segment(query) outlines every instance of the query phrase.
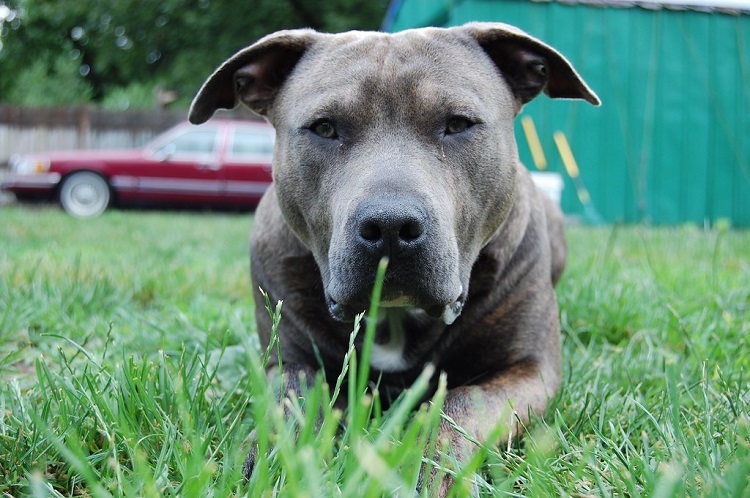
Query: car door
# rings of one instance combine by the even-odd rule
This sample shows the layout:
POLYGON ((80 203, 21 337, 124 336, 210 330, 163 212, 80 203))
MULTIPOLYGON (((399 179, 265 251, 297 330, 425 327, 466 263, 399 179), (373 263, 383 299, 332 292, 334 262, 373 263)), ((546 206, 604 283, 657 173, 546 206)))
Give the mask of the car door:
POLYGON ((183 126, 176 129, 174 133, 169 135, 147 153, 150 160, 133 173, 137 178, 137 190, 142 200, 152 200, 156 202, 188 204, 210 204, 220 202, 222 195, 222 177, 220 153, 224 138, 222 128, 214 126, 192 127, 183 126))
POLYGON ((261 197, 272 181, 272 176, 271 172, 275 133, 270 125, 258 123, 247 123, 237 122, 230 125, 224 155, 223 173, 225 194, 225 202, 235 206, 253 207, 258 203, 261 197))

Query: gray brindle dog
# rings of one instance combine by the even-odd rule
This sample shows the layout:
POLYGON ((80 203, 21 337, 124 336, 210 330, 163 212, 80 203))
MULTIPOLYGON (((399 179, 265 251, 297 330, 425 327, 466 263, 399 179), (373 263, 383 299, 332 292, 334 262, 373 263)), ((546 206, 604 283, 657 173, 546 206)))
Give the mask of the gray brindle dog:
MULTIPOLYGON (((410 385, 428 362, 446 374, 449 389, 443 412, 477 440, 484 441, 501 419, 510 421, 506 438, 529 420, 530 413, 541 413, 561 385, 560 328, 554 287, 563 271, 567 255, 560 209, 535 187, 527 170, 519 162, 513 122, 525 104, 542 92, 553 98, 582 99, 599 106, 599 99, 558 51, 514 27, 498 23, 472 23, 460 27, 416 29, 393 34, 362 32, 325 34, 306 29, 275 32, 237 53, 220 66, 201 88, 190 109, 190 122, 205 123, 218 108, 233 109, 239 102, 267 118, 277 131, 273 170, 274 182, 258 205, 251 242, 251 271, 257 302, 262 302, 258 287, 285 303, 279 333, 286 391, 300 393, 321 368, 330 380, 339 375, 355 315, 368 308, 378 263, 385 255, 389 260, 383 288, 381 314, 371 358, 373 379, 380 379, 380 391, 395 394, 410 385)), ((446 421, 438 434, 465 460, 472 448, 446 421)), ((256 313, 262 346, 268 346, 271 326, 268 315, 256 313)))

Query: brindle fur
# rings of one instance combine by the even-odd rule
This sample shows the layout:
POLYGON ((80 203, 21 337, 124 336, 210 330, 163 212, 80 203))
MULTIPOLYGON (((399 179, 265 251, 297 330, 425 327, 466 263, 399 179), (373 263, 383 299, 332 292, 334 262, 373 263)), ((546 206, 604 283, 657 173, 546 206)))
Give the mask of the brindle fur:
MULTIPOLYGON (((503 440, 528 421, 530 412, 541 413, 561 384, 559 320, 554 285, 563 272, 566 254, 562 215, 558 207, 535 187, 527 170, 519 163, 513 121, 524 105, 542 91, 552 98, 580 98, 598 106, 599 100, 560 53, 514 27, 497 23, 475 23, 450 29, 426 28, 393 34, 357 32, 330 35, 308 30, 281 31, 266 37, 227 60, 203 85, 189 113, 192 123, 205 122, 218 108, 233 108, 240 102, 267 118, 277 129, 273 184, 258 206, 251 241, 251 269, 256 302, 262 302, 259 287, 286 304, 278 333, 285 369, 311 377, 322 366, 329 380, 337 377, 347 348, 353 315, 366 309, 379 259, 384 255, 390 258, 383 291, 383 318, 376 341, 383 348, 373 360, 373 379, 380 378, 380 392, 395 393, 410 385, 428 362, 447 374, 448 390, 444 413, 475 438, 483 442, 500 420, 509 421, 503 440), (473 125, 453 135, 445 130, 453 116, 467 117, 473 125), (337 137, 324 139, 313 131, 323 119, 336 126, 337 137)), ((472 446, 445 421, 439 431, 461 460, 469 456, 472 446)), ((271 324, 267 314, 256 313, 262 347, 268 346, 271 324)), ((288 390, 304 389, 297 374, 287 376, 288 390)), ((444 481, 441 494, 446 494, 450 481, 444 481)))

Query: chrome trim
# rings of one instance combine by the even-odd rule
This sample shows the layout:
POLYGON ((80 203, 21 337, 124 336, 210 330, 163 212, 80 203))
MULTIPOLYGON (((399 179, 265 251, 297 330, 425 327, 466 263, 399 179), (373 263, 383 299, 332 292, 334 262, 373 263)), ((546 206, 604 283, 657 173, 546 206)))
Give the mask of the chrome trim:
POLYGON ((138 189, 142 191, 157 191, 180 192, 202 194, 215 194, 221 192, 221 181, 215 180, 199 180, 177 179, 147 179, 141 178, 138 189))
POLYGON ((270 185, 270 183, 258 182, 228 181, 225 188, 227 195, 244 194, 251 194, 260 195, 264 193, 270 185))
POLYGON ((61 175, 58 173, 21 174, 13 174, 11 173, 2 180, 2 189, 19 188, 35 188, 46 187, 53 188, 57 186, 61 179, 61 175))
POLYGON ((127 176, 116 176, 111 179, 111 185, 117 190, 133 192, 151 192, 180 193, 206 195, 262 195, 271 183, 263 182, 227 181, 221 180, 201 180, 170 178, 151 178, 127 176))

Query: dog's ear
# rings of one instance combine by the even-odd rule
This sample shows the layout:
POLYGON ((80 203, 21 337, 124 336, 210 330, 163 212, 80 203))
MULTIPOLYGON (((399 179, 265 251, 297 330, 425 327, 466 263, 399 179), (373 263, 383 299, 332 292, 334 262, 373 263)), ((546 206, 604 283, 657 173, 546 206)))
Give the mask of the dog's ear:
POLYGON ((219 109, 234 109, 240 102, 261 116, 267 114, 280 88, 295 66, 318 34, 315 30, 305 29, 276 32, 261 39, 254 44, 241 50, 226 61, 206 80, 193 101, 189 113, 189 121, 194 124, 204 123, 219 109))
POLYGON ((499 68, 515 95, 518 102, 518 110, 542 91, 552 98, 583 99, 596 106, 601 103, 597 95, 591 90, 564 56, 551 47, 512 26, 500 23, 469 23, 460 28, 467 31, 473 37, 499 68))

